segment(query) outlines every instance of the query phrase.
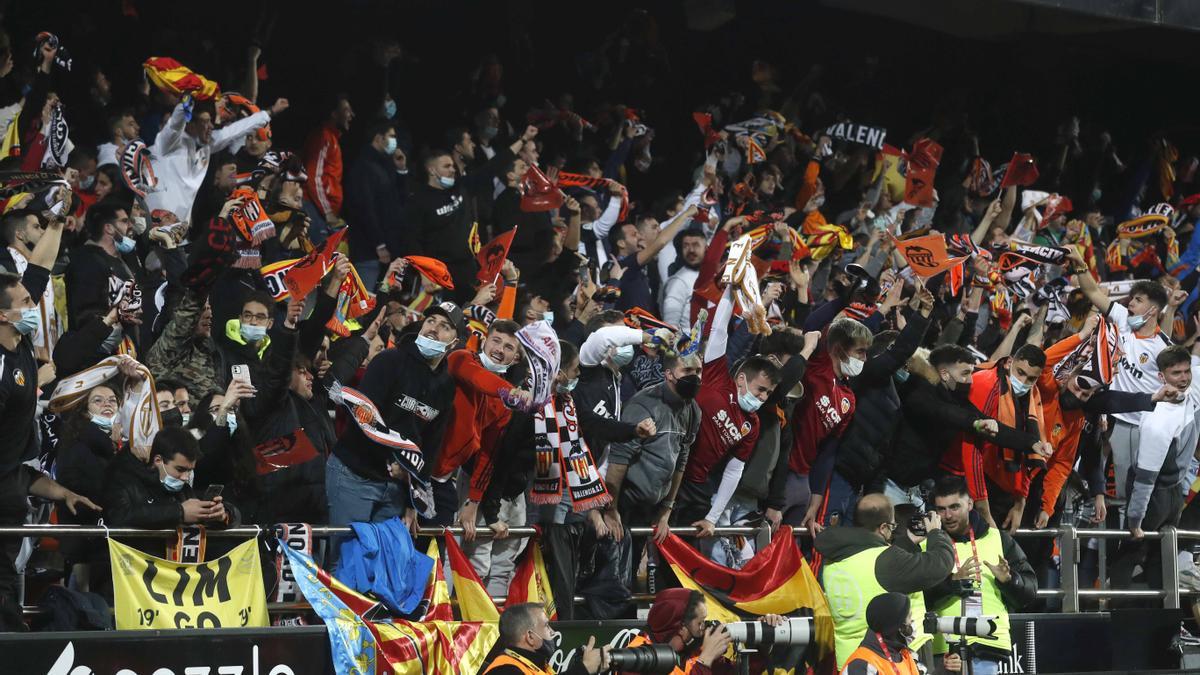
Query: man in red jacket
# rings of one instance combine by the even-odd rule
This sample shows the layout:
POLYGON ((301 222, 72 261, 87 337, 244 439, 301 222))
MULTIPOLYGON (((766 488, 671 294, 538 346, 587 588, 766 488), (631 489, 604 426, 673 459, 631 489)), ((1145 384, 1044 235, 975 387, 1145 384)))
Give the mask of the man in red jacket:
POLYGON ((316 206, 317 212, 330 228, 335 229, 345 224, 340 217, 343 193, 342 186, 343 165, 339 139, 348 129, 355 115, 346 96, 343 92, 337 95, 324 123, 310 134, 304 146, 305 171, 310 178, 304 186, 304 195, 306 200, 316 206))

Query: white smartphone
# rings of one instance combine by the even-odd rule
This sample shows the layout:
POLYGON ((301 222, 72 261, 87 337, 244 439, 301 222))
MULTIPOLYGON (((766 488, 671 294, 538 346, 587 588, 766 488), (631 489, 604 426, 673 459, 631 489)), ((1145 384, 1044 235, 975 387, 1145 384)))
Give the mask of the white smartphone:
POLYGON ((239 380, 250 383, 251 379, 247 364, 236 364, 231 367, 231 375, 232 379, 239 380))

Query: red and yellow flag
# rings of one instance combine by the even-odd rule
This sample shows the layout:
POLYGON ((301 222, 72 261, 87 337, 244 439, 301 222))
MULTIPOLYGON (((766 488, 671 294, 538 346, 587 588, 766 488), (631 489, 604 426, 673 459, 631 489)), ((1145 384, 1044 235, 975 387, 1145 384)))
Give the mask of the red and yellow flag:
POLYGON ((550 620, 557 620, 557 610, 538 537, 530 539, 515 568, 505 605, 506 607, 533 602, 543 605, 550 620))
POLYGON ((437 540, 432 538, 426 554, 434 560, 429 579, 421 604, 425 609, 423 616, 423 621, 453 621, 453 614, 449 591, 445 578, 444 569, 437 540))
POLYGON ((812 571, 798 548, 791 527, 784 526, 777 531, 770 545, 760 551, 740 570, 724 567, 712 561, 672 534, 659 547, 659 551, 683 586, 705 594, 710 618, 725 622, 738 621, 749 615, 812 613, 818 664, 834 661, 834 636, 832 620, 828 603, 812 571))
POLYGON ((499 618, 499 611, 487 592, 480 578, 452 535, 447 533, 444 538, 455 595, 458 601, 460 615, 463 621, 497 622, 499 618))
POLYGON ((171 57, 151 57, 144 62, 143 67, 147 78, 157 87, 165 92, 179 96, 190 93, 196 100, 210 100, 219 95, 219 88, 217 83, 194 72, 171 57))
POLYGON ((482 670, 487 656, 499 636, 498 624, 437 621, 419 623, 407 621, 397 621, 390 623, 368 623, 375 636, 377 649, 376 673, 400 675, 430 673, 477 673, 482 670))

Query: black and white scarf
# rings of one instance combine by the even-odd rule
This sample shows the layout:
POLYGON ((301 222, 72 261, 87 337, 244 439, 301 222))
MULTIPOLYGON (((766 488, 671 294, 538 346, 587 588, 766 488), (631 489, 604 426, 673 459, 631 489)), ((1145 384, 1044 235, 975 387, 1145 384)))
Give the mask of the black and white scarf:
POLYGON ((585 440, 581 435, 572 397, 567 393, 556 403, 554 397, 539 411, 534 414, 535 450, 535 473, 529 500, 535 504, 553 505, 560 503, 563 493, 563 476, 565 475, 572 507, 575 512, 584 512, 611 503, 611 498, 585 440))

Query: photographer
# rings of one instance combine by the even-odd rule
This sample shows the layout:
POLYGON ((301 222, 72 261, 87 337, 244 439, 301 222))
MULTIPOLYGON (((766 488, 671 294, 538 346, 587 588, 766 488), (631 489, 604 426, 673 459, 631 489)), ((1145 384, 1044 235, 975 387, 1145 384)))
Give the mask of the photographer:
MULTIPOLYGON (((503 645, 503 651, 490 660, 490 664, 482 673, 497 675, 513 675, 554 674, 548 665, 554 652, 554 631, 550 627, 548 618, 542 605, 537 603, 525 603, 506 608, 499 620, 499 645, 503 645)), ((609 669, 608 646, 598 649, 594 647, 594 638, 589 638, 588 644, 583 648, 580 657, 561 675, 597 675, 609 669)))
MULTIPOLYGON (((675 668, 672 675, 707 675, 711 673, 732 673, 735 665, 724 656, 732 641, 731 635, 723 625, 708 625, 708 608, 704 597, 700 592, 682 588, 674 588, 659 592, 655 597, 648 614, 646 629, 627 643, 626 649, 652 644, 668 644, 674 649, 682 665, 675 668)), ((777 626, 785 621, 780 615, 765 615, 761 620, 768 625, 777 626)))
MULTIPOLYGON (((997 629, 993 638, 968 637, 966 641, 971 650, 972 673, 998 672, 999 664, 1008 660, 1011 652, 1011 642, 1008 612, 1026 607, 1036 598, 1037 586, 1036 575, 1019 545, 1003 530, 992 527, 975 511, 964 480, 956 476, 945 476, 936 484, 933 497, 936 512, 943 519, 944 529, 954 542, 955 562, 954 572, 941 584, 928 592, 928 607, 942 616, 995 616, 997 629)), ((934 654, 945 654, 949 648, 943 639, 935 638, 934 654)))
MULTIPOLYGON (((915 536, 909 529, 909 523, 897 523, 893 506, 884 494, 867 494, 860 499, 854 513, 854 527, 834 527, 825 529, 817 536, 815 545, 826 561, 822 569, 822 582, 829 601, 834 624, 837 664, 844 664, 856 648, 867 625, 866 603, 889 592, 909 594, 919 615, 924 616, 925 606, 922 592, 938 585, 951 571, 954 561, 953 545, 948 535, 941 530, 941 520, 936 513, 926 513, 922 523, 927 536, 924 551, 915 550, 915 536), (904 528, 909 545, 903 549, 894 536, 899 528, 904 528)), ((929 636, 919 633, 913 637, 911 648, 915 651, 930 640, 929 636)))

